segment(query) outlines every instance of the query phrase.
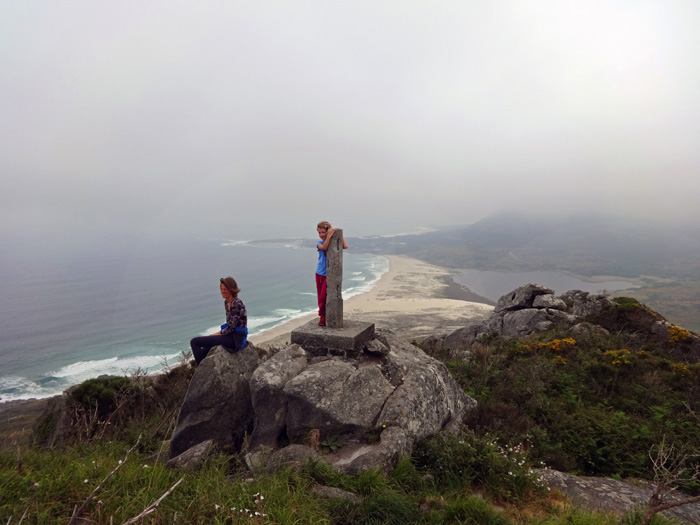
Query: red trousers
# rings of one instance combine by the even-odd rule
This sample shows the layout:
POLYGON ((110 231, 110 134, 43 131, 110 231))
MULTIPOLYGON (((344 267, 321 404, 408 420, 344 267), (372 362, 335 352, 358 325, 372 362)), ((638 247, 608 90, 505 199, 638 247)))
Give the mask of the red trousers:
POLYGON ((317 292, 319 311, 319 316, 325 316, 327 289, 326 276, 316 274, 316 282, 317 292))

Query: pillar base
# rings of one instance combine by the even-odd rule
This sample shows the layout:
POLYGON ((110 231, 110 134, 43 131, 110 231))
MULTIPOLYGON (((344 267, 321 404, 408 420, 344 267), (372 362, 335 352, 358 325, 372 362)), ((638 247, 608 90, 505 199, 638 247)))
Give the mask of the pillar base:
POLYGON ((357 357, 365 348, 373 338, 375 325, 371 323, 345 320, 342 328, 322 327, 318 326, 318 321, 314 320, 292 331, 291 336, 291 343, 300 345, 306 351, 315 356, 323 356, 328 355, 332 356, 357 357))

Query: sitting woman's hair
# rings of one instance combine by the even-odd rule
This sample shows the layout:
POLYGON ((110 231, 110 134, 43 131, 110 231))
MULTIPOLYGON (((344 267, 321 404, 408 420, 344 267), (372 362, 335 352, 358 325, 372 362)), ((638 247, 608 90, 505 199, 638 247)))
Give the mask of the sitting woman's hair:
POLYGON ((230 291, 235 298, 240 291, 236 282, 233 277, 228 276, 228 277, 219 279, 222 284, 230 291))

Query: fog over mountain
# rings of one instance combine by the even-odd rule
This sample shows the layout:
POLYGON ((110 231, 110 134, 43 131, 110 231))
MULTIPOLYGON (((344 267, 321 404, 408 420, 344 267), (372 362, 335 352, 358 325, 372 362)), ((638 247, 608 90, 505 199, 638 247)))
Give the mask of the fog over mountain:
POLYGON ((631 2, 624 0, 581 2, 356 2, 343 5, 319 1, 277 2, 90 2, 75 0, 4 3, 0 8, 0 174, 0 233, 18 236, 59 236, 68 232, 102 237, 122 233, 248 238, 314 235, 315 222, 325 218, 358 235, 404 231, 420 225, 470 224, 497 210, 516 208, 557 216, 570 211, 603 211, 656 221, 699 222, 700 110, 700 5, 696 2, 631 2))

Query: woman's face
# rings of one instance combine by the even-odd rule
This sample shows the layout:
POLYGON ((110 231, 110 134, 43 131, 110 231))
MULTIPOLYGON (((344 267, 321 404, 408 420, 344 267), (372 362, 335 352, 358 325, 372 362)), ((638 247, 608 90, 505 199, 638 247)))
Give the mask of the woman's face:
POLYGON ((224 299, 229 300, 233 298, 233 294, 223 285, 225 284, 220 284, 220 288, 221 294, 224 299))

